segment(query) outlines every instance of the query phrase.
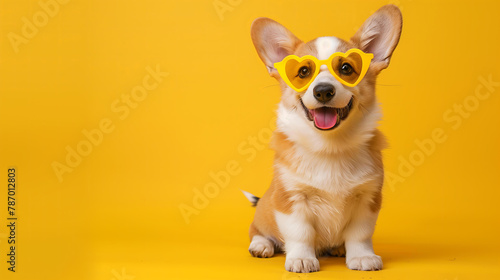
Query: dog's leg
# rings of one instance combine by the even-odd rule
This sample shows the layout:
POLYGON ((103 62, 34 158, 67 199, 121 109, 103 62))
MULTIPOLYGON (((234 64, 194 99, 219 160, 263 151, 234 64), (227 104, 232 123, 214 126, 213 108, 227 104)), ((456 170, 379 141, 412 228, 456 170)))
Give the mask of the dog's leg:
POLYGON ((272 257, 274 254, 274 244, 268 239, 261 235, 254 235, 251 242, 249 247, 249 251, 253 257, 265 258, 272 257))
POLYGON ((248 250, 253 257, 266 258, 274 256, 274 245, 272 241, 264 237, 257 229, 253 223, 252 223, 250 227, 250 234, 251 242, 248 250))
POLYGON ((354 270, 378 270, 382 269, 382 261, 380 256, 375 255, 371 239, 375 228, 375 224, 378 216, 378 211, 373 211, 370 206, 369 202, 361 200, 359 205, 355 212, 349 225, 344 233, 346 253, 346 263, 348 268, 354 270))
POLYGON ((292 272, 305 273, 317 271, 320 269, 319 262, 316 256, 314 245, 315 231, 312 225, 307 220, 302 211, 298 211, 290 214, 285 214, 280 212, 276 212, 276 221, 279 229, 283 237, 286 255, 285 270, 292 272))

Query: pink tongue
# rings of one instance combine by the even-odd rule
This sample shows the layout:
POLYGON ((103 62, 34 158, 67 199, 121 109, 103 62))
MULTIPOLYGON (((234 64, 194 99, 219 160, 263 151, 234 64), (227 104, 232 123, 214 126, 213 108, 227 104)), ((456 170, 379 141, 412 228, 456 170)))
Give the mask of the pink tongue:
POLYGON ((335 126, 335 125, 337 121, 337 114, 336 109, 327 107, 323 107, 312 110, 311 109, 312 116, 313 114, 315 124, 318 128, 323 129, 329 129, 335 126))

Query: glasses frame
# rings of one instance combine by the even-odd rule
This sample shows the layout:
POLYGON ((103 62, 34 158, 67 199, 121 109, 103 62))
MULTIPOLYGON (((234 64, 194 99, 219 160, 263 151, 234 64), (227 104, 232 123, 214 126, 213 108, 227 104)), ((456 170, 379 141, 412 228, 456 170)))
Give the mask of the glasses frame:
POLYGON ((364 77, 366 73, 373 58, 373 53, 365 53, 359 49, 353 48, 344 53, 340 52, 333 53, 328 59, 324 60, 320 60, 312 55, 308 55, 301 57, 294 55, 290 55, 286 56, 283 60, 274 64, 274 68, 277 69, 279 74, 288 86, 298 92, 305 90, 312 83, 319 73, 321 65, 326 65, 333 76, 340 82, 345 85, 349 87, 353 87, 357 85, 364 77), (333 69, 332 64, 333 59, 340 56, 346 58, 353 53, 355 53, 360 55, 362 62, 362 68, 360 74, 358 78, 354 83, 350 83, 342 79, 337 75, 333 69), (307 59, 309 59, 315 63, 315 71, 312 76, 310 80, 307 84, 300 88, 295 87, 288 78, 286 71, 286 65, 288 61, 294 59, 300 63, 301 62, 307 59))

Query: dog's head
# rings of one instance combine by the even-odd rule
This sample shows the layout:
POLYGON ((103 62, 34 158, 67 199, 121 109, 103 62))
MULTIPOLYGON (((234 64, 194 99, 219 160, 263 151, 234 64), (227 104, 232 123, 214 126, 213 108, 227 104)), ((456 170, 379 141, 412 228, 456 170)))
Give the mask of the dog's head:
MULTIPOLYGON (((393 52, 399 40, 402 26, 402 17, 399 9, 393 5, 386 5, 381 8, 369 18, 348 42, 335 37, 321 37, 305 43, 300 40, 282 25, 268 18, 259 18, 254 21, 251 28, 251 34, 253 42, 260 57, 266 66, 271 76, 275 77, 281 83, 283 95, 279 110, 286 111, 289 125, 298 126, 300 130, 308 127, 325 134, 335 133, 362 121, 364 115, 376 105, 375 94, 375 83, 376 77, 380 71, 388 66, 393 52), (337 52, 345 53, 352 49, 358 49, 367 54, 374 54, 371 62, 363 79, 353 87, 342 83, 331 71, 348 74, 360 69, 353 69, 348 63, 333 65, 339 69, 330 69, 326 65, 322 65, 313 80, 304 88, 298 91, 287 84, 274 65, 290 55, 295 55, 300 58, 309 55, 321 60, 327 60, 333 54, 337 52)), ((301 67, 294 70, 298 73, 292 73, 290 77, 298 79, 311 75, 311 71, 317 71, 306 67, 301 67)))

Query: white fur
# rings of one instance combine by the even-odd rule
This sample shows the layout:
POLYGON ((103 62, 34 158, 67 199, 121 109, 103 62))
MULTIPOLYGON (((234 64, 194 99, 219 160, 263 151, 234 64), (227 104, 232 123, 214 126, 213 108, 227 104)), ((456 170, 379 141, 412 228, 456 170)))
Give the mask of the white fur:
POLYGON ((326 105, 330 107, 341 108, 347 106, 353 94, 350 90, 346 88, 338 81, 334 77, 329 71, 321 71, 311 84, 306 91, 302 97, 305 106, 309 109, 314 109, 320 107, 325 106, 325 104, 319 102, 315 99, 314 94, 314 87, 320 83, 327 83, 333 85, 335 89, 335 97, 329 102, 326 105))
MULTIPOLYGON (((310 272, 319 270, 319 262, 316 257, 315 248, 315 232, 304 211, 298 209, 292 212, 294 213, 288 215, 277 211, 275 213, 275 218, 281 233, 286 241, 285 246, 286 258, 285 267, 288 271, 295 272, 310 272)), ((294 208, 300 208, 304 206, 296 204, 294 208)))
POLYGON ((315 43, 318 54, 317 58, 320 60, 324 60, 329 58, 331 54, 333 54, 337 50, 340 43, 339 39, 335 37, 320 37, 316 39, 315 43))
MULTIPOLYGON (((351 112, 347 119, 341 123, 339 127, 329 131, 319 131, 315 128, 313 123, 306 118, 302 108, 288 109, 280 102, 277 112, 277 126, 278 130, 284 133, 291 141, 312 152, 317 153, 337 153, 346 152, 350 150, 356 150, 361 146, 365 145, 373 136, 374 131, 382 115, 379 105, 375 104, 365 112, 361 113, 351 112), (355 126, 355 129, 350 129, 346 126, 355 126)), ((356 107, 352 110, 359 110, 356 107)))
POLYGON ((344 236, 346 251, 346 263, 349 268, 355 270, 378 270, 382 269, 382 259, 374 253, 372 242, 371 238, 375 229, 375 225, 378 215, 369 209, 369 200, 366 199, 359 202, 360 204, 357 211, 353 214, 351 222, 344 232, 344 236))
MULTIPOLYGON (((348 90, 338 81, 334 77, 329 71, 326 65, 322 65, 320 68, 321 71, 308 88, 302 97, 305 106, 309 109, 314 109, 325 105, 317 101, 314 97, 313 90, 316 85, 320 83, 327 83, 331 84, 335 87, 336 91, 335 97, 326 105, 331 107, 341 108, 347 106, 352 96, 352 92, 348 90)), ((316 39, 315 43, 317 51, 317 58, 320 60, 327 60, 333 53, 337 52, 340 42, 336 37, 320 37, 316 39)))
POLYGON ((336 193, 347 191, 374 179, 371 176, 374 171, 372 161, 366 147, 361 148, 359 152, 352 157, 344 157, 328 154, 314 154, 307 150, 303 147, 296 145, 296 150, 291 161, 292 165, 291 168, 297 172, 288 171, 286 167, 282 167, 282 176, 288 182, 293 183, 290 187, 291 189, 295 185, 310 185, 325 191, 336 193))
POLYGON ((268 239, 263 236, 259 235, 254 235, 250 244, 249 249, 252 255, 259 257, 272 257, 274 254, 274 244, 268 239))
POLYGON ((258 199, 256 196, 250 193, 243 190, 241 190, 245 196, 251 203, 255 205, 257 203, 258 199))

